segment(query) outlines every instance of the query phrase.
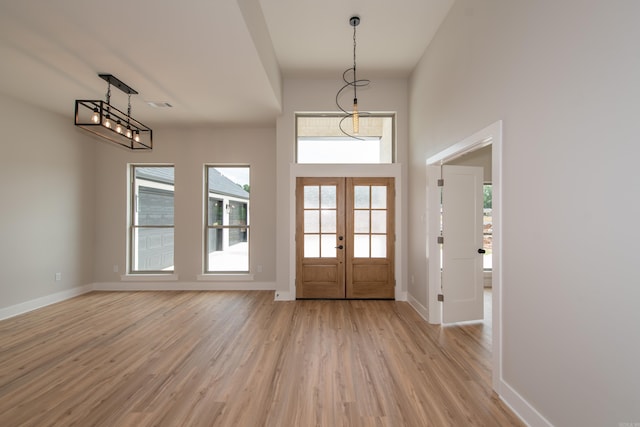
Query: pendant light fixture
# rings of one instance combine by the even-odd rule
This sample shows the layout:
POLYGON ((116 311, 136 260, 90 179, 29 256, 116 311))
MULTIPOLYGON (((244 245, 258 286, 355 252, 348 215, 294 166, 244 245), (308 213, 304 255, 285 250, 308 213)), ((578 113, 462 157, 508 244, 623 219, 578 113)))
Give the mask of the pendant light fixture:
POLYGON ((355 139, 364 139, 357 136, 359 133, 359 120, 363 113, 359 111, 358 106, 357 89, 366 86, 370 84, 370 80, 357 78, 356 55, 357 42, 356 35, 356 28, 360 23, 360 18, 357 16, 353 16, 348 20, 353 29, 353 67, 349 68, 343 72, 343 80, 345 84, 340 88, 336 95, 336 105, 344 114, 339 123, 340 130, 346 135, 355 139), (341 106, 339 99, 343 92, 349 88, 353 88, 353 101, 352 108, 350 112, 341 106), (345 120, 351 118, 352 128, 351 133, 344 129, 343 125, 345 120))
POLYGON ((131 95, 138 92, 111 74, 99 74, 99 77, 107 82, 106 101, 96 100, 75 100, 75 125, 111 142, 115 143, 133 150, 151 150, 153 145, 153 137, 151 129, 131 116, 131 95), (128 105, 127 114, 111 105, 111 85, 116 87, 128 95, 128 105))

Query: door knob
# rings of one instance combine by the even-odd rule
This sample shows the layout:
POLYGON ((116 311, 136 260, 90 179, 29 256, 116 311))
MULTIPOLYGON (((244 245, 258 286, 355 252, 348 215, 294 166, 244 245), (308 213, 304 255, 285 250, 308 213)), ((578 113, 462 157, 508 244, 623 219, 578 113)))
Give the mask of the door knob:
POLYGON ((480 254, 485 254, 486 252, 486 250, 482 248, 481 248, 476 251, 480 254))
POLYGON ((334 247, 338 249, 343 249, 343 245, 339 245, 339 246, 334 247))

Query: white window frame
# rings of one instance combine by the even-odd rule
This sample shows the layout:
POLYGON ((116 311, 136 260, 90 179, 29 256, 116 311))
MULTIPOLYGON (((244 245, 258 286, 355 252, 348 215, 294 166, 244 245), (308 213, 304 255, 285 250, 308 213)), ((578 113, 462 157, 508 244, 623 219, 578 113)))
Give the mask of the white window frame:
POLYGON ((245 199, 229 194, 220 194, 223 205, 223 219, 222 224, 209 224, 210 213, 209 210, 209 200, 211 196, 209 181, 209 170, 220 168, 246 168, 249 172, 249 187, 251 178, 251 166, 247 164, 206 164, 204 168, 204 225, 203 248, 203 270, 204 276, 213 275, 247 275, 250 271, 250 247, 251 243, 250 230, 250 197, 245 199), (222 240, 223 248, 227 247, 230 232, 235 229, 240 233, 246 233, 247 253, 247 269, 233 269, 223 270, 215 269, 210 265, 209 236, 210 231, 216 229, 222 231, 222 240), (230 213, 229 210, 233 204, 246 204, 246 224, 238 224, 232 225, 228 223, 230 213))
POLYGON ((128 222, 128 265, 127 272, 131 275, 173 275, 175 271, 175 218, 172 225, 141 225, 137 224, 137 212, 140 183, 136 178, 136 168, 173 168, 174 172, 174 181, 173 185, 159 182, 146 181, 146 187, 154 188, 160 190, 174 192, 174 216, 175 214, 175 166, 172 164, 129 164, 129 178, 130 190, 129 207, 128 211, 129 215, 128 222), (173 230, 174 241, 173 264, 171 269, 153 270, 142 270, 136 267, 136 258, 137 254, 136 249, 137 242, 135 233, 137 228, 146 228, 169 229, 173 230))
MULTIPOLYGON (((309 162, 299 162, 299 150, 298 143, 300 138, 312 138, 320 140, 324 139, 326 140, 335 139, 340 140, 345 139, 352 140, 349 136, 342 134, 338 127, 334 135, 318 136, 311 137, 299 136, 299 119, 304 118, 308 118, 323 119, 321 118, 334 119, 341 118, 345 114, 335 113, 313 113, 306 112, 304 113, 295 113, 295 164, 313 164, 309 162)), ((391 141, 390 154, 390 161, 386 162, 374 162, 369 164, 392 164, 396 163, 396 114, 391 112, 378 112, 374 113, 361 114, 362 119, 368 117, 391 118, 391 128, 389 129, 391 141)), ((360 138, 364 141, 370 140, 375 137, 365 135, 360 135, 356 138, 360 138)), ((344 162, 327 162, 323 164, 347 164, 344 162)), ((358 139, 353 139, 354 142, 359 142, 358 139)))

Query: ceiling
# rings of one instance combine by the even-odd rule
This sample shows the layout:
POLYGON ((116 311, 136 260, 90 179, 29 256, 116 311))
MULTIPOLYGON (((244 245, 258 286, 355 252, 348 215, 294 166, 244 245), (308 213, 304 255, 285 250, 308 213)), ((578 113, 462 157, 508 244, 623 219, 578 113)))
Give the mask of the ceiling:
MULTIPOLYGON (((367 78, 378 76, 406 77, 417 63, 454 0, 198 0, 169 1, 165 0, 74 0, 54 1, 32 0, 0 0, 0 92, 46 109, 72 117, 74 99, 104 99, 107 84, 96 74, 111 73, 140 93, 132 97, 132 115, 151 127, 162 124, 181 125, 205 124, 222 125, 272 124, 281 110, 281 79, 288 76, 335 77, 337 91, 344 70, 352 65, 352 29, 348 17, 359 14, 362 23, 357 27, 357 54, 359 74, 367 78), (173 108, 153 108, 147 102, 169 102, 173 108)), ((127 95, 113 88, 111 103, 126 111, 127 95)))

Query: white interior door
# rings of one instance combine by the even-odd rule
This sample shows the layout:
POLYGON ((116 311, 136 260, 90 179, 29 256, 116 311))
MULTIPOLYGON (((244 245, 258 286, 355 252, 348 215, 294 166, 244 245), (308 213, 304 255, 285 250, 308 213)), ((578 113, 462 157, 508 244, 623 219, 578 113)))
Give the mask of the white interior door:
POLYGON ((442 268, 443 312, 443 322, 448 323, 483 319, 484 310, 483 303, 483 228, 483 167, 443 165, 441 170, 444 183, 442 190, 442 233, 444 238, 442 268))

